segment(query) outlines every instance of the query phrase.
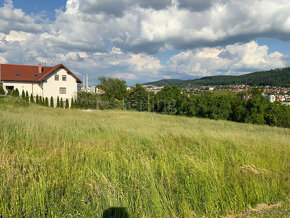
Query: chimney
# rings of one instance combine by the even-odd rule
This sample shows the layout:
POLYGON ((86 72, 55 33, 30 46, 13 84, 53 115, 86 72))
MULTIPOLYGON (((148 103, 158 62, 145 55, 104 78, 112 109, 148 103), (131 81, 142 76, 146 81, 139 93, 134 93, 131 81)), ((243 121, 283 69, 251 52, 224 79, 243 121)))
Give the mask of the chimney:
POLYGON ((42 65, 40 64, 38 64, 38 73, 41 74, 42 72, 42 65))
POLYGON ((88 79, 89 81, 88 77, 88 73, 86 76, 87 78, 86 83, 86 87, 88 90, 88 79))
POLYGON ((85 90, 85 74, 83 77, 83 90, 85 90))

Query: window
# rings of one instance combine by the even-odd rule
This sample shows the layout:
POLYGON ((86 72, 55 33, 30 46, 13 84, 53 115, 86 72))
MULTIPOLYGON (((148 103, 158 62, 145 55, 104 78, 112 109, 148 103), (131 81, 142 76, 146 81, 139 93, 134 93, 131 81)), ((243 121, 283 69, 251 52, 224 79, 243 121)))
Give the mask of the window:
POLYGON ((66 75, 63 75, 62 77, 62 81, 66 81, 66 75))
POLYGON ((59 93, 62 94, 66 94, 66 88, 64 87, 60 87, 59 89, 59 93))
POLYGON ((38 74, 35 74, 34 77, 38 77, 38 74))
POLYGON ((55 81, 59 81, 59 75, 55 75, 55 81))
POLYGON ((19 77, 21 74, 20 73, 16 73, 16 77, 19 77))

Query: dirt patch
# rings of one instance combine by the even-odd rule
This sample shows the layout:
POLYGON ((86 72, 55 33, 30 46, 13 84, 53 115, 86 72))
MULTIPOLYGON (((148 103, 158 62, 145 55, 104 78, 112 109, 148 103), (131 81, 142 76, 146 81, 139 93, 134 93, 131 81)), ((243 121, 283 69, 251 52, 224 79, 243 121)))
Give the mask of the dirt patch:
POLYGON ((272 172, 263 168, 258 167, 252 164, 250 165, 244 165, 240 167, 240 170, 243 172, 249 172, 256 175, 265 174, 269 174, 272 172))
POLYGON ((251 217, 251 214, 254 213, 258 213, 267 211, 272 209, 279 208, 283 205, 282 204, 281 202, 278 203, 270 205, 264 204, 266 203, 258 204, 255 208, 251 208, 245 212, 237 215, 230 215, 223 217, 226 218, 230 218, 247 217, 251 217))

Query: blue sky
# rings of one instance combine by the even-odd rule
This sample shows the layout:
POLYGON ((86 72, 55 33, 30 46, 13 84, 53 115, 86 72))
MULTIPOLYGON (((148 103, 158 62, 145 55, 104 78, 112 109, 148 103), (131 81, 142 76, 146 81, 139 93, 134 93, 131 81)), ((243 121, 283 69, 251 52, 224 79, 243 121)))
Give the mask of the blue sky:
POLYGON ((188 79, 212 75, 238 75, 255 71, 290 66, 290 0, 265 0, 261 1, 251 0, 190 0, 84 0, 0 0, 0 63, 31 64, 45 63, 49 65, 64 64, 81 77, 88 72, 90 79, 90 84, 97 84, 99 76, 108 75, 125 79, 129 84, 169 78, 188 79))
POLYGON ((29 14, 34 13, 34 14, 38 14, 40 12, 45 12, 45 13, 50 20, 54 20, 55 18, 55 11, 56 9, 60 9, 65 10, 66 0, 14 0, 13 3, 15 8, 20 8, 25 12, 29 14))

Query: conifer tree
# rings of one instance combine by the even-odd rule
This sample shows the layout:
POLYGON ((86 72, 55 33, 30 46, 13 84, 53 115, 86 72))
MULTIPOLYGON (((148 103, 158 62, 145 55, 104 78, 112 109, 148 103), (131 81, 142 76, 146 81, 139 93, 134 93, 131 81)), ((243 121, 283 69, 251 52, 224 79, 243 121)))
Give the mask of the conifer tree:
POLYGON ((63 108, 64 108, 63 99, 61 97, 60 103, 60 107, 63 108))
POLYGON ((19 97, 20 93, 19 95, 19 90, 16 88, 17 89, 13 90, 12 96, 19 97))
POLYGON ((24 90, 22 90, 21 98, 24 99, 26 98, 24 90))
POLYGON ((57 100, 57 108, 61 107, 60 106, 60 100, 58 95, 57 100))
POLYGON ((47 106, 48 108, 49 104, 47 96, 45 99, 45 106, 47 106))
POLYGON ((65 104, 65 108, 68 109, 69 109, 69 101, 70 100, 66 99, 65 104))
POLYGON ((39 104, 39 97, 40 96, 36 95, 36 104, 39 104))
POLYGON ((51 95, 50 102, 50 107, 54 107, 54 101, 52 96, 51 95))
POLYGON ((75 108, 74 101, 73 97, 71 100, 71 108, 75 108))
POLYGON ((25 98, 26 101, 29 102, 29 95, 28 91, 26 91, 25 98))
POLYGON ((34 99, 32 93, 30 96, 30 102, 33 103, 34 103, 34 99))

